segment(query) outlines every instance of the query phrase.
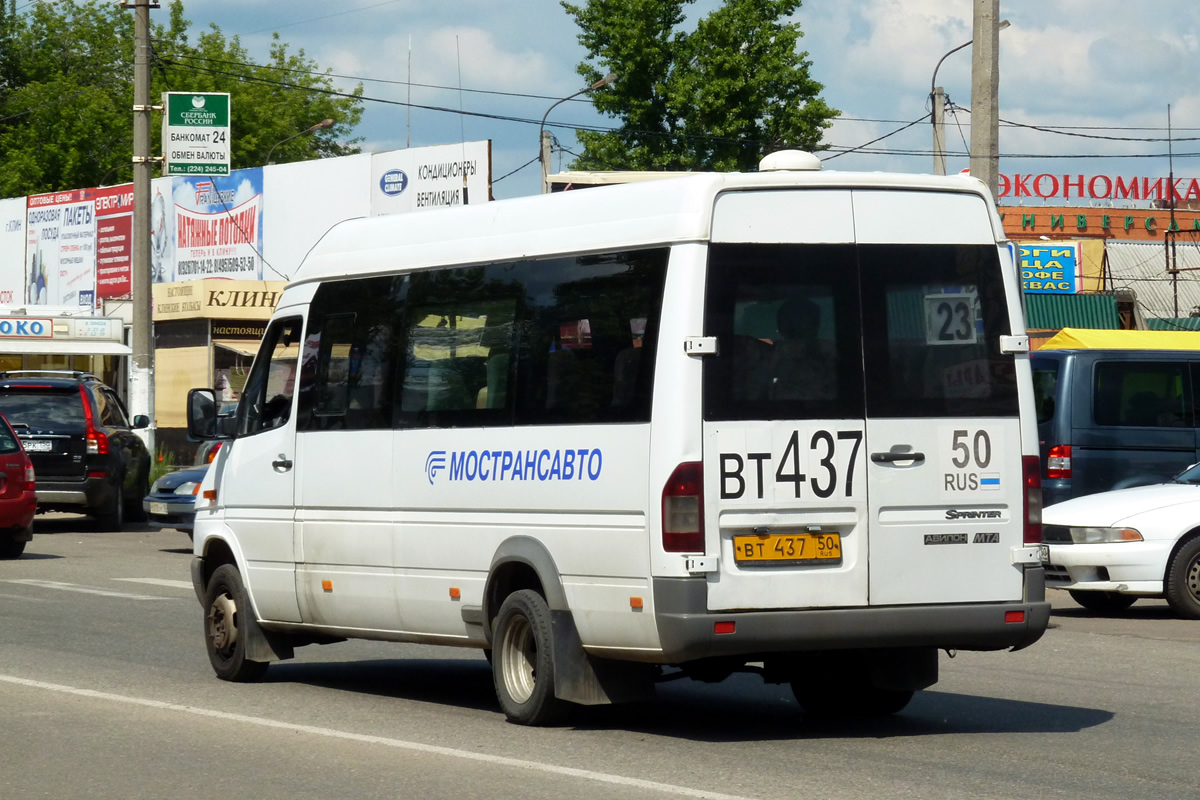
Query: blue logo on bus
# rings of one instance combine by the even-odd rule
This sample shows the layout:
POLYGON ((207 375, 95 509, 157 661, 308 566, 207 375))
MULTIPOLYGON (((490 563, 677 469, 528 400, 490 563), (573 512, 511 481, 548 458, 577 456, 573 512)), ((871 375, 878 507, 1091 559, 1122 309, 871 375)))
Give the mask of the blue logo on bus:
POLYGON ((471 481, 492 482, 530 481, 545 482, 574 481, 598 481, 601 475, 603 464, 602 450, 596 448, 563 449, 552 450, 464 450, 449 452, 442 450, 431 451, 426 458, 425 472, 431 486, 440 473, 444 471, 449 482, 471 481))
POLYGON ((408 176, 402 170, 396 169, 392 169, 382 175, 380 179, 380 188, 383 193, 390 196, 395 196, 401 194, 406 188, 409 182, 408 176))

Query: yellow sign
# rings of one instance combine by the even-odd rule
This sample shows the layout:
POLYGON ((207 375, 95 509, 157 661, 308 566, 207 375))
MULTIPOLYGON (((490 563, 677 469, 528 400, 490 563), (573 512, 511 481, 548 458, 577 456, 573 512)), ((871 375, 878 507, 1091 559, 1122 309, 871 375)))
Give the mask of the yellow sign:
POLYGON ((154 284, 153 288, 154 310, 153 317, 155 321, 190 319, 196 318, 238 320, 269 320, 287 282, 280 281, 196 280, 192 281, 154 284))

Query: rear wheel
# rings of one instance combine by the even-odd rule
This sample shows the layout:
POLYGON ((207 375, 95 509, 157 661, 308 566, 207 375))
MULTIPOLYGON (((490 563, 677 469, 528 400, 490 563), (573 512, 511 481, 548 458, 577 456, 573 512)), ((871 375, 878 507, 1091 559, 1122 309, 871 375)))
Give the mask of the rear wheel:
POLYGON ((906 707, 914 695, 914 690, 900 690, 879 688, 869 684, 845 685, 835 690, 827 686, 815 686, 809 681, 793 680, 791 685, 794 695, 806 714, 824 718, 847 717, 879 717, 897 713, 906 707))
POLYGON ((137 483, 137 490, 135 496, 127 499, 124 511, 125 519, 134 522, 146 522, 148 517, 142 502, 149 492, 148 479, 148 475, 141 475, 137 483))
POLYGON ((1070 595, 1075 602, 1087 610, 1099 613, 1115 613, 1123 611, 1133 605, 1137 600, 1136 596, 1122 594, 1117 592, 1068 590, 1070 595))
POLYGON ((114 497, 108 509, 96 515, 97 525, 101 531, 119 531, 123 528, 125 511, 123 487, 119 484, 114 488, 114 497))
POLYGON ((239 573, 232 564, 224 564, 216 569, 209 581, 205 599, 205 642, 210 661, 218 678, 234 682, 252 682, 261 677, 269 664, 265 662, 251 661, 246 656, 245 615, 250 614, 250 603, 239 573))
POLYGON ((1200 538, 1195 538, 1182 546, 1176 553, 1171 562, 1167 577, 1166 598, 1169 604, 1178 615, 1187 619, 1200 619, 1200 538))
POLYGON ((555 696, 554 681, 551 615, 545 600, 537 592, 525 589, 510 594, 501 606, 496 623, 492 661, 495 689, 502 709, 509 720, 519 724, 538 726, 551 725, 562 720, 569 710, 569 705, 555 696))
POLYGON ((26 546, 26 542, 22 540, 17 540, 7 536, 0 539, 0 559, 8 560, 20 558, 26 546))

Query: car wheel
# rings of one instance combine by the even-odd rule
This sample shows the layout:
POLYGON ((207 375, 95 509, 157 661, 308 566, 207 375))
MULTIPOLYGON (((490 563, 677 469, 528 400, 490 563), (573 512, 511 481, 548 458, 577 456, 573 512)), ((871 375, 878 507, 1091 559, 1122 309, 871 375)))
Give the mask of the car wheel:
POLYGON ((1171 561, 1167 579, 1166 598, 1172 609, 1181 617, 1188 619, 1200 619, 1200 538, 1194 538, 1182 546, 1175 554, 1171 561))
POLYGON ((839 689, 833 690, 827 683, 799 677, 791 681, 791 688, 797 701, 807 715, 825 718, 860 718, 888 716, 899 712, 907 706, 915 694, 914 690, 899 690, 882 688, 860 682, 843 681, 839 689))
POLYGON ((148 517, 142 501, 149 494, 148 476, 143 475, 138 482, 138 490, 136 496, 128 499, 125 506, 124 513, 125 519, 134 522, 142 523, 147 521, 148 517))
POLYGON ((112 532, 121 530, 124 523, 124 510, 125 512, 123 489, 119 483, 115 488, 115 495, 109 509, 96 515, 97 524, 100 530, 112 532))
POLYGON ((511 593, 502 604, 497 618, 492 656, 493 675, 496 693, 503 711, 509 720, 518 724, 538 726, 551 725, 562 720, 569 711, 569 705, 555 696, 553 661, 551 616, 546 602, 537 592, 526 589, 511 593))
POLYGON ((1125 610, 1134 604, 1137 600, 1136 596, 1122 594, 1117 592, 1101 591, 1068 590, 1069 594, 1077 604, 1090 611, 1101 613, 1117 613, 1125 610))
POLYGON ((225 564, 215 570, 208 584, 205 600, 205 644, 212 666, 219 679, 235 682, 253 682, 262 676, 268 666, 266 662, 251 661, 246 656, 245 630, 242 615, 251 613, 248 597, 236 566, 225 564))
POLYGON ((26 546, 26 542, 22 540, 17 540, 10 537, 0 538, 0 559, 8 560, 20 558, 26 546))

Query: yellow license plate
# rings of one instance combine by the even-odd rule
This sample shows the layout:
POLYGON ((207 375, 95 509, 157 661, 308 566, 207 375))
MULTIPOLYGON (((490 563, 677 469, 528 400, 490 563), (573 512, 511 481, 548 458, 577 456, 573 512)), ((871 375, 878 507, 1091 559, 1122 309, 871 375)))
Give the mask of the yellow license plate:
POLYGON ((800 534, 759 534, 737 535, 733 537, 735 560, 740 564, 753 563, 772 564, 818 562, 840 562, 842 558, 840 533, 804 533, 800 534))

